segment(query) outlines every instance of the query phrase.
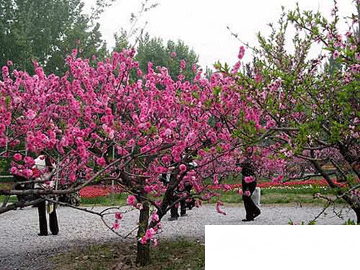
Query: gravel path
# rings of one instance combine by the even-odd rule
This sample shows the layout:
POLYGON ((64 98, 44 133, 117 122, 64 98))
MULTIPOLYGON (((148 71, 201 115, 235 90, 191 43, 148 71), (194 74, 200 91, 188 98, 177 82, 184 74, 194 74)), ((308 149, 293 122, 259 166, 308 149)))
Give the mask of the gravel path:
MULTIPOLYGON (((60 231, 59 235, 55 236, 51 235, 44 237, 38 236, 38 222, 37 209, 32 207, 21 210, 11 211, 0 215, 0 269, 8 270, 17 269, 52 269, 46 257, 77 247, 83 247, 92 243, 103 242, 122 239, 109 230, 105 226, 99 217, 85 212, 66 207, 61 207, 57 209, 60 231)), ((254 222, 241 222, 245 215, 245 211, 243 205, 235 206, 229 205, 222 208, 228 215, 217 214, 214 205, 206 205, 187 212, 188 216, 180 218, 176 221, 167 221, 168 216, 164 217, 162 223, 163 232, 160 236, 166 238, 182 236, 195 238, 202 242, 205 240, 205 225, 287 225, 290 219, 298 224, 312 220, 321 212, 322 208, 318 207, 282 206, 261 206, 262 213, 254 222)), ((327 215, 322 215, 316 222, 320 225, 330 225, 344 224, 344 220, 350 219, 355 220, 355 214, 347 209, 341 211, 343 219, 338 218, 332 208, 326 210, 327 215)), ((129 211, 121 223, 121 232, 128 232, 135 227, 138 217, 138 211, 129 211)), ((93 210, 100 211, 105 208, 100 207, 93 210)), ((342 209, 336 209, 337 213, 342 209)), ((131 242, 135 239, 130 237, 131 242)), ((113 215, 108 217, 112 219, 113 215)))

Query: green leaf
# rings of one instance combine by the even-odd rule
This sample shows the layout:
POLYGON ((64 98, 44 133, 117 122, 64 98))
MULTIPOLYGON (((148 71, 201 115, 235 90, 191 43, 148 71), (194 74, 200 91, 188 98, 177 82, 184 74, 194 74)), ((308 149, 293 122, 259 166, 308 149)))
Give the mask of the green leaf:
POLYGON ((215 96, 219 96, 219 95, 222 91, 222 90, 221 86, 217 86, 219 87, 214 87, 213 92, 213 93, 215 96))
POLYGON ((6 96, 5 99, 5 103, 7 107, 9 106, 11 101, 11 97, 10 96, 6 96))

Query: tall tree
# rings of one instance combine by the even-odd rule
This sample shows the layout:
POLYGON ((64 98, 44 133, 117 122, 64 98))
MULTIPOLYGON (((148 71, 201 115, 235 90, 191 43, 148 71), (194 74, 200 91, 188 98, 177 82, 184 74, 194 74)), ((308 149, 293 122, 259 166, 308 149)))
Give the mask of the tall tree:
MULTIPOLYGON (((15 68, 33 72, 33 66, 32 61, 35 60, 43 65, 47 71, 60 73, 66 55, 69 55, 74 47, 82 47, 85 52, 90 47, 97 52, 99 49, 102 53, 104 49, 104 43, 98 30, 98 24, 91 28, 91 21, 92 17, 83 14, 83 2, 79 0, 0 0, 0 66, 4 65, 11 59, 15 68)), ((98 1, 97 6, 109 1, 98 1)), ((101 12, 101 9, 97 9, 93 12, 101 12)))
POLYGON ((184 75, 184 79, 191 81, 195 77, 197 69, 199 68, 198 64, 198 57, 195 52, 186 45, 183 41, 179 40, 177 42, 170 40, 164 45, 163 39, 154 37, 155 38, 151 38, 147 33, 143 38, 140 39, 136 59, 139 63, 142 69, 146 69, 148 62, 152 62, 155 67, 158 66, 167 67, 172 78, 175 82, 180 74, 184 75), (185 62, 185 66, 180 66, 185 62))
MULTIPOLYGON (((195 52, 186 45, 183 41, 179 40, 176 42, 170 40, 165 44, 162 38, 155 37, 151 38, 147 32, 145 35, 140 35, 138 38, 137 53, 134 59, 139 62, 139 65, 142 70, 146 70, 150 61, 154 67, 165 67, 167 68, 172 79, 175 81, 183 76, 183 79, 190 81, 195 77, 199 68, 198 61, 198 57, 195 52)), ((119 52, 124 48, 128 49, 131 45, 127 38, 127 32, 123 31, 119 35, 115 35, 116 42, 115 51, 119 52)))

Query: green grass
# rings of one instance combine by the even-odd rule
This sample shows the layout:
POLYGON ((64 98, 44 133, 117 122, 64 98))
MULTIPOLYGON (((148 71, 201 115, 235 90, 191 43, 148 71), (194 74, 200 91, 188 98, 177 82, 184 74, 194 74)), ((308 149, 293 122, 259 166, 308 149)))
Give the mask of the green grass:
POLYGON ((151 262, 148 266, 141 267, 135 264, 136 256, 136 244, 132 242, 112 243, 93 245, 87 248, 79 250, 75 250, 65 253, 59 254, 51 258, 52 262, 55 264, 54 269, 63 270, 70 270, 74 269, 81 270, 92 270, 111 269, 117 265, 119 269, 138 269, 142 270, 155 269, 171 269, 175 270, 180 269, 205 269, 205 245, 200 243, 184 239, 171 240, 160 240, 159 246, 155 247, 151 247, 150 254, 151 258, 151 262))
MULTIPOLYGON (((333 191, 329 187, 325 187, 308 185, 308 186, 283 187, 265 188, 261 189, 261 205, 272 204, 286 204, 297 203, 304 204, 323 205, 324 201, 319 199, 314 199, 313 196, 314 194, 319 193, 329 196, 333 196, 333 191)), ((233 190, 228 192, 217 191, 222 197, 213 197, 210 201, 210 203, 215 203, 219 200, 225 203, 239 203, 243 201, 237 190, 233 190)))
POLYGON ((262 191, 262 195, 274 193, 281 194, 308 194, 313 195, 317 193, 322 193, 320 194, 328 195, 333 194, 333 190, 330 188, 326 186, 308 185, 304 186, 297 186, 289 187, 283 186, 285 187, 279 187, 263 188, 262 191))
MULTIPOLYGON (((18 200, 16 196, 11 196, 8 202, 9 203, 16 203, 18 200)), ((0 203, 1 205, 4 200, 5 200, 6 196, 7 195, 0 195, 0 203)))
MULTIPOLYGON (((281 187, 265 188, 261 188, 261 204, 284 204, 297 203, 319 205, 323 205, 323 200, 313 198, 313 194, 320 193, 329 196, 333 196, 333 191, 329 187, 325 187, 308 185, 308 186, 281 187)), ((126 203, 127 194, 116 194, 105 196, 106 197, 81 198, 81 205, 99 205, 104 206, 125 205, 126 203)), ((213 197, 210 201, 210 203, 216 203, 219 199, 225 203, 232 203, 236 204, 242 202, 242 199, 237 190, 233 190, 229 192, 217 191, 222 197, 213 197)), ((17 198, 13 195, 10 199, 10 203, 16 202, 17 198)), ((0 203, 4 200, 5 196, 1 194, 0 199, 0 203)))

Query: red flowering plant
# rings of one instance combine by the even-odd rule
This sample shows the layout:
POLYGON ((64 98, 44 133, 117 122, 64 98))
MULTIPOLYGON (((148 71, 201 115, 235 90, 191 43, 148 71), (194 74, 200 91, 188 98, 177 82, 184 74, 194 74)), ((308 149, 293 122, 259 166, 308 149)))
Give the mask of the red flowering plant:
POLYGON ((80 190, 80 196, 84 198, 88 198, 99 197, 107 196, 110 192, 109 193, 109 188, 107 188, 96 186, 86 186, 80 190))

